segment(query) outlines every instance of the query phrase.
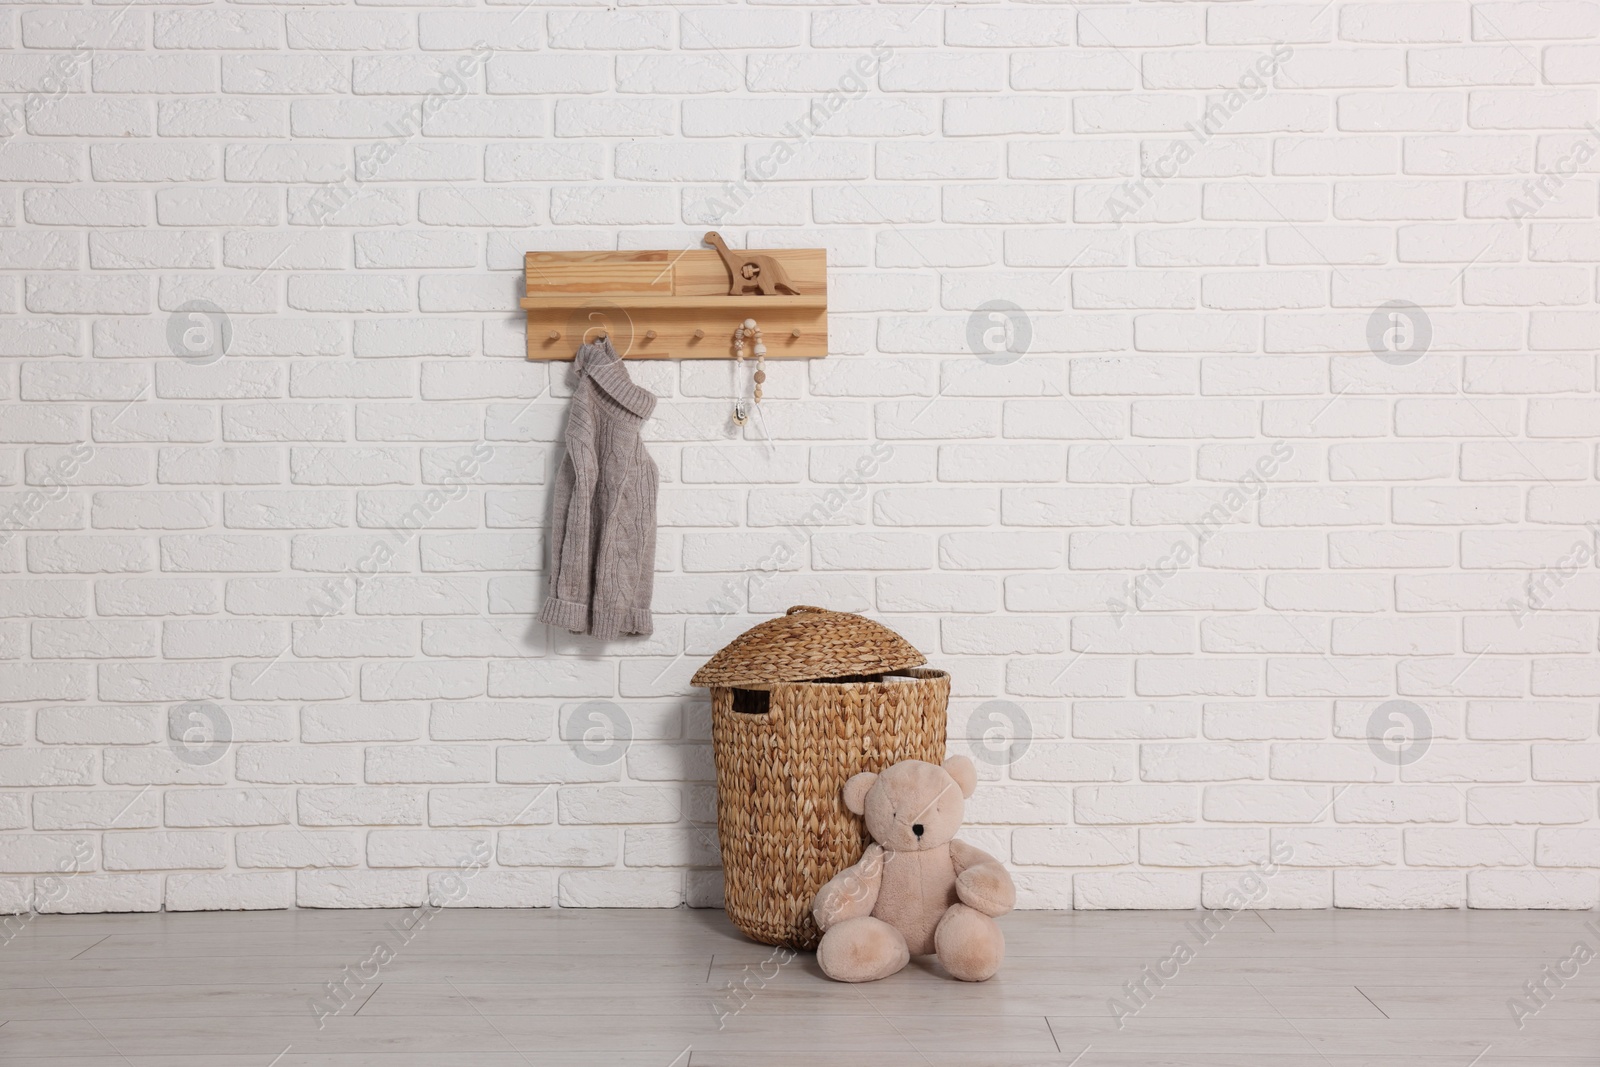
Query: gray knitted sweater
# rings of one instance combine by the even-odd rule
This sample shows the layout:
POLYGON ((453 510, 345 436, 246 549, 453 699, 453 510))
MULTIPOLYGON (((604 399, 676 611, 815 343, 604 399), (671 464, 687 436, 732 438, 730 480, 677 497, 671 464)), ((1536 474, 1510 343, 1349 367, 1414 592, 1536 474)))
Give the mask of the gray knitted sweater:
POLYGON ((642 445, 640 429, 657 404, 654 395, 633 383, 609 340, 583 345, 577 353, 573 373, 576 379, 565 436, 566 454, 557 474, 549 548, 550 566, 549 591, 539 616, 542 621, 603 639, 652 632, 651 606, 655 549, 658 470, 642 445))

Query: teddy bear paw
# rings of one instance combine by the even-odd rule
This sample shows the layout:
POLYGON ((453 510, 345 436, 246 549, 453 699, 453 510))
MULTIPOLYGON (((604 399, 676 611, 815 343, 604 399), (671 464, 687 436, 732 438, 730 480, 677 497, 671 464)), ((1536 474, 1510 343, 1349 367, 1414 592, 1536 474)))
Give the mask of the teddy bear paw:
POLYGON ((876 981, 898 972, 909 961, 909 952, 904 938, 894 926, 874 917, 863 916, 844 920, 831 928, 824 934, 817 950, 818 963, 825 975, 838 981, 853 982, 876 981))
POLYGON ((1005 949, 1003 934, 994 919, 964 904, 957 903, 951 906, 940 921, 934 933, 935 948, 939 961, 952 976, 963 981, 983 981, 995 975, 1003 961, 1005 949))
POLYGON ((982 863, 962 871, 957 880, 957 895, 961 902, 988 916, 998 916, 1010 911, 1015 906, 1015 887, 1007 871, 998 863, 982 863))

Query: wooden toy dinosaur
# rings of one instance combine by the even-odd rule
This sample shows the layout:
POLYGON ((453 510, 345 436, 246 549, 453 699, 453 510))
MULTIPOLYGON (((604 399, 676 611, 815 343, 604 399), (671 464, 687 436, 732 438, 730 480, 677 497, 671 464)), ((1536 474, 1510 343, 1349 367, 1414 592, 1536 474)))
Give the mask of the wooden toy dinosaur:
POLYGON ((790 294, 800 295, 799 291, 789 279, 781 263, 771 256, 747 252, 735 252, 729 249, 719 233, 712 231, 705 234, 704 241, 716 249, 730 274, 729 295, 740 296, 752 290, 763 296, 777 295, 780 289, 790 294))

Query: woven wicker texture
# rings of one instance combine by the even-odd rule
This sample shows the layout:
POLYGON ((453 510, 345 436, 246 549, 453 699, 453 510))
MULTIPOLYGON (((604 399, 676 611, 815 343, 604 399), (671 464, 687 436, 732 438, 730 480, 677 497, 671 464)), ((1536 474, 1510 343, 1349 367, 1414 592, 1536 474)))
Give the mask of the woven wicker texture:
POLYGON ((840 791, 850 776, 912 758, 937 763, 944 761, 949 675, 935 669, 910 669, 900 681, 826 683, 784 682, 771 686, 768 709, 763 715, 734 710, 734 689, 713 688, 712 729, 718 788, 718 826, 725 877, 726 912, 736 927, 757 942, 813 950, 821 938, 810 911, 816 893, 834 874, 859 860, 869 840, 862 819, 845 809, 840 791))
POLYGON ((895 632, 862 616, 802 605, 789 608, 787 614, 764 622, 744 632, 711 658, 691 679, 692 685, 706 687, 730 686, 766 688, 770 683, 858 675, 874 675, 927 663, 925 657, 895 632))

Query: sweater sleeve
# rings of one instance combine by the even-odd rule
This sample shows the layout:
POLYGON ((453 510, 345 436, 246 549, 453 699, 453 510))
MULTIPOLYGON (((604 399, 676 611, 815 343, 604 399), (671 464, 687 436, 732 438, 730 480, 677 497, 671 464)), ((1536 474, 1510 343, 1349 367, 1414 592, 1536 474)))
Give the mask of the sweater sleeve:
POLYGON ((585 632, 589 625, 590 591, 589 586, 591 530, 590 506, 593 494, 593 456, 586 438, 587 415, 576 401, 569 419, 566 453, 557 473, 549 545, 548 593, 539 615, 541 621, 575 632, 585 632))

